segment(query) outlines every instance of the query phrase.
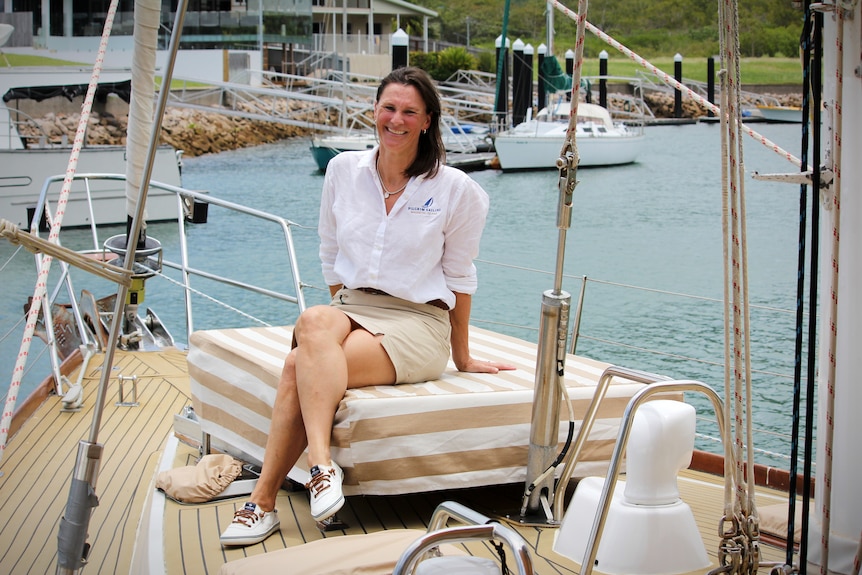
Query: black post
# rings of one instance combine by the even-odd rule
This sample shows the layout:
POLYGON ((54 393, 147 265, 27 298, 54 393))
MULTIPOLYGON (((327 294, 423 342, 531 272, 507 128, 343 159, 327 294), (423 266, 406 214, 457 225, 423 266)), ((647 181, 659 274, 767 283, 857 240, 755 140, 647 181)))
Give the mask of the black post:
POLYGON ((605 108, 608 108, 607 95, 607 81, 606 77, 608 74, 608 53, 604 50, 602 50, 599 55, 599 72, 600 76, 599 87, 599 105, 605 108))
MULTIPOLYGON (((677 89, 675 90, 674 109, 674 118, 682 118, 682 94, 681 90, 677 89)), ((678 52, 674 57, 674 76, 676 81, 680 83, 682 82, 682 57, 678 52)))
MULTIPOLYGON (((566 73, 569 77, 573 79, 574 63, 575 53, 570 49, 565 52, 566 69, 566 73)), ((567 101, 571 101, 571 89, 567 93, 567 101)), ((574 86, 571 87, 574 88, 574 86)))
POLYGON ((405 31, 400 28, 393 33, 391 38, 392 54, 392 70, 402 67, 406 67, 408 64, 408 52, 409 36, 405 31))
POLYGON ((546 98, 547 98, 545 89, 543 69, 545 56, 547 52, 547 47, 544 43, 539 45, 537 53, 538 78, 537 99, 537 109, 540 110, 546 106, 546 98))
MULTIPOLYGON (((534 49, 531 44, 527 44, 524 48, 524 78, 522 83, 524 100, 527 108, 532 108, 534 103, 533 96, 533 63, 534 49)), ((539 110, 537 108, 534 112, 539 110)))
POLYGON ((498 95, 495 108, 496 121, 498 128, 503 129, 506 127, 506 119, 508 111, 508 99, 509 87, 508 78, 509 74, 508 57, 509 42, 507 38, 504 43, 501 35, 496 39, 496 68, 498 71, 502 70, 502 75, 497 78, 498 87, 498 95))
MULTIPOLYGON (((707 98, 709 103, 715 104, 715 56, 710 56, 707 61, 707 98)), ((714 117, 712 110, 707 110, 707 117, 714 117)))
POLYGON ((527 103, 523 100, 524 94, 523 84, 526 79, 525 72, 524 43, 519 37, 512 45, 512 60, 513 64, 512 77, 512 123, 516 126, 525 120, 527 103))

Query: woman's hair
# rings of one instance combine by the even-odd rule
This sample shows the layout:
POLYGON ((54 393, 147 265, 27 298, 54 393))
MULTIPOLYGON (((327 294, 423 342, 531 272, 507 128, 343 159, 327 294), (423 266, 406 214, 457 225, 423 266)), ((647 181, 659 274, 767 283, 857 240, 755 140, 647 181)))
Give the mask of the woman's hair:
POLYGON ((376 100, 379 100, 386 86, 392 83, 413 86, 419 93, 426 107, 426 111, 431 119, 429 127, 426 132, 420 135, 418 145, 418 152, 415 159, 405 172, 407 176, 418 176, 424 174, 430 178, 435 176, 440 164, 445 162, 446 154, 442 139, 440 124, 441 107, 439 94, 431 77, 422 69, 415 67, 399 67, 388 74, 382 81, 377 91, 376 100))

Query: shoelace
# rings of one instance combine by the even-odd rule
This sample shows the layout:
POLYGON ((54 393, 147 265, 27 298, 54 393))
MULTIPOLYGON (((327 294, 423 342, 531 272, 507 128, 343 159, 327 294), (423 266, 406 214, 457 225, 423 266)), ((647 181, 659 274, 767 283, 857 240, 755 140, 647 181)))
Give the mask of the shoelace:
POLYGON ((233 523, 240 523, 246 526, 250 527, 263 517, 256 512, 251 510, 245 509, 241 509, 236 511, 234 515, 233 523))
POLYGON ((330 487, 330 483, 329 481, 330 475, 328 471, 321 470, 319 474, 311 478, 311 480, 304 486, 313 493, 315 497, 330 487))

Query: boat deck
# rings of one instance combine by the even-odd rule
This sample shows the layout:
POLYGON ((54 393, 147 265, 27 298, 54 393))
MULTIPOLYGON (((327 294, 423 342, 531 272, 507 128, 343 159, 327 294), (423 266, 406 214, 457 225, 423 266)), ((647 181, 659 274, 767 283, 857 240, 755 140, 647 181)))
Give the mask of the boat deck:
MULTIPOLYGON (((173 434, 173 417, 191 403, 184 351, 172 351, 155 353, 116 352, 113 372, 138 377, 138 407, 116 405, 119 395, 116 378, 110 384, 98 439, 105 447, 96 487, 99 503, 92 514, 87 541, 93 546, 85 572, 112 573, 149 572, 145 556, 133 557, 139 522, 153 488, 152 480, 164 448, 173 434)), ((486 515, 498 517, 517 512, 523 485, 508 486, 396 496, 350 496, 338 517, 346 524, 343 529, 322 533, 311 518, 305 490, 281 490, 278 501, 281 531, 262 543, 248 548, 223 549, 217 538, 244 500, 240 497, 204 504, 186 505, 167 500, 162 521, 154 522, 149 531, 163 537, 165 570, 169 573, 216 573, 224 562, 326 538, 404 528, 425 528, 437 503, 447 500, 457 501, 486 515)), ((52 573, 56 570, 58 525, 65 509, 78 442, 89 437, 101 368, 101 356, 96 356, 89 364, 83 380, 86 396, 83 408, 77 412, 62 412, 60 399, 54 395, 46 399, 11 438, 0 467, 0 573, 52 573)), ((718 528, 722 505, 722 487, 715 476, 685 471, 679 481, 683 498, 692 506, 711 561, 717 562, 718 528)), ((539 574, 577 573, 577 565, 551 551, 556 529, 520 525, 516 527, 532 547, 535 571, 539 574)), ((198 449, 179 443, 174 458, 176 466, 195 464, 198 449)), ((486 543, 466 544, 468 553, 495 558, 495 551, 486 543)), ((762 544, 763 561, 783 561, 784 550, 762 544)), ((780 493, 758 493, 758 506, 784 501, 780 493)), ((127 383, 125 399, 131 394, 127 383)), ((68 377, 75 382, 76 372, 68 377)))

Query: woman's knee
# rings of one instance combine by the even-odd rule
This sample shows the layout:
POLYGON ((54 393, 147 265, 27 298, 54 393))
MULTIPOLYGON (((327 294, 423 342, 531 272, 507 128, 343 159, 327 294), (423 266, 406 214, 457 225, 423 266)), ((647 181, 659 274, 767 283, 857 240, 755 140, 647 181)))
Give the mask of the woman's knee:
POLYGON ((350 332, 350 320, 344 313, 328 305, 317 305, 306 309, 298 318, 294 330, 294 337, 296 344, 300 345, 308 341, 322 337, 330 338, 334 337, 341 341, 350 332))

